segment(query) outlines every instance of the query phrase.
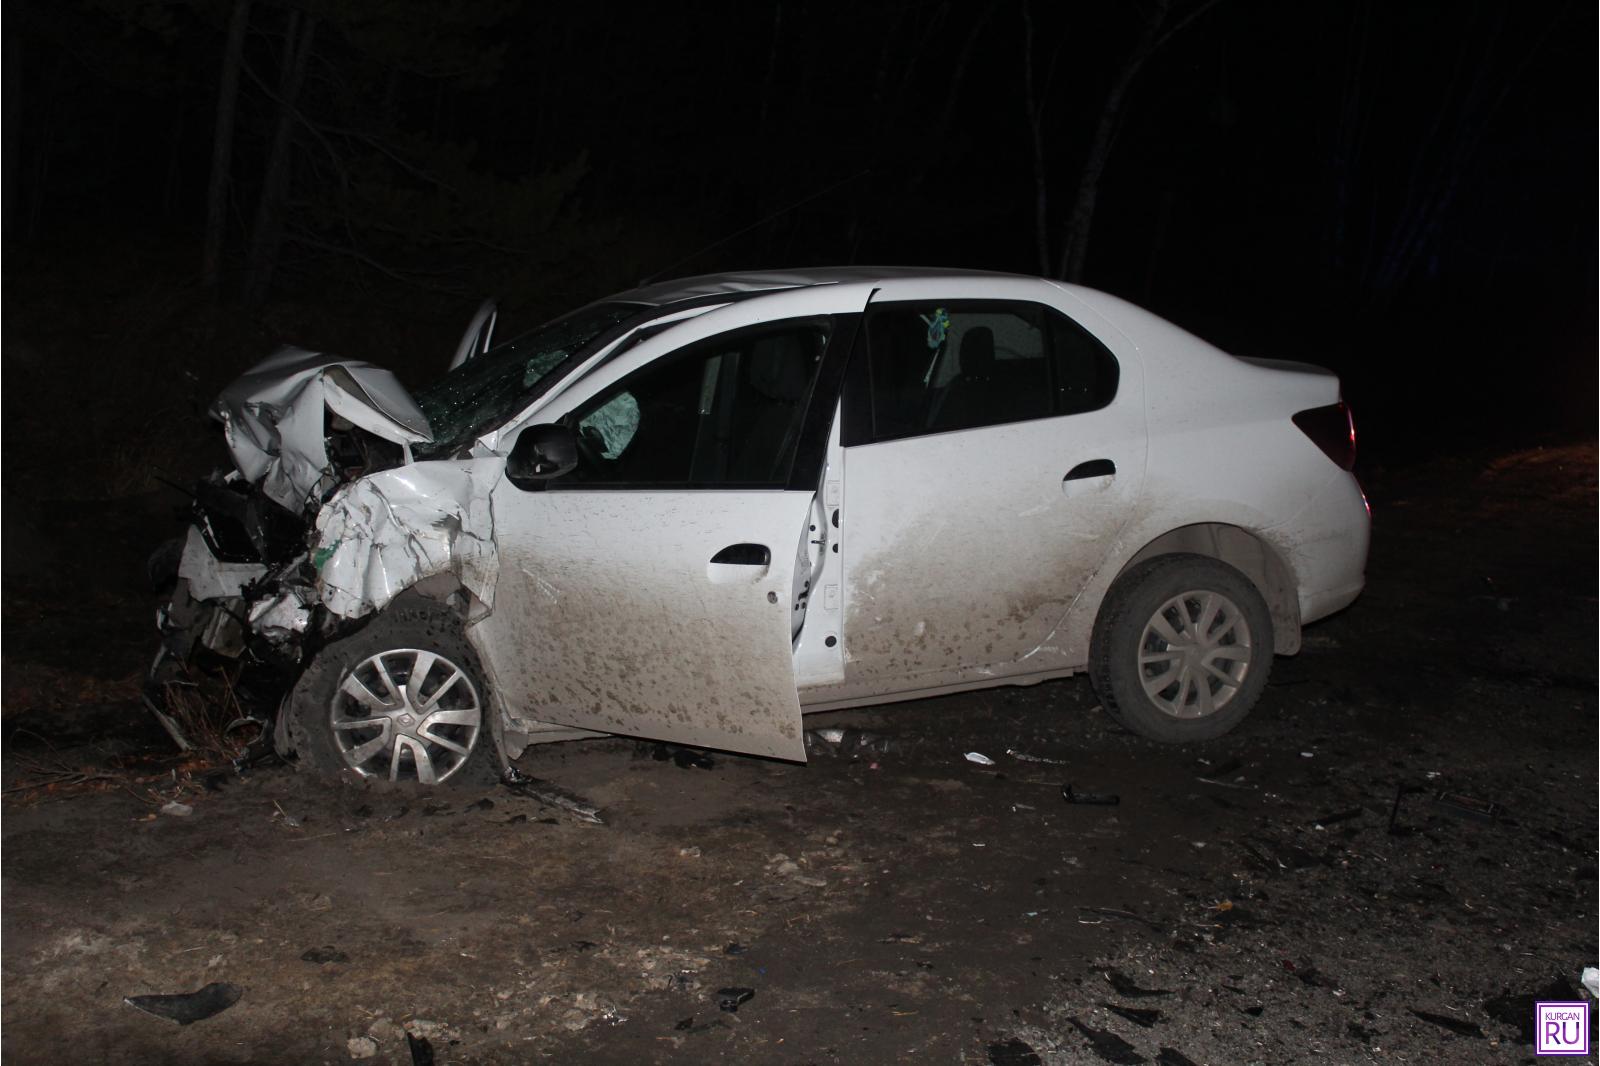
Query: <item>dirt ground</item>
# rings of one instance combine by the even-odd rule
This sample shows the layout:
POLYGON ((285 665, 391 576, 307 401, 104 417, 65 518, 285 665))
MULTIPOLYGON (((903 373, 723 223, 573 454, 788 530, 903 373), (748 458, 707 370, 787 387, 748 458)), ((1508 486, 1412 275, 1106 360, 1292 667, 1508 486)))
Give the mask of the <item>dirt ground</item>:
POLYGON ((1082 678, 810 719, 865 731, 875 744, 794 765, 717 755, 711 769, 680 766, 651 747, 613 740, 530 751, 521 769, 597 802, 605 824, 590 824, 504 789, 425 794, 319 783, 282 766, 211 774, 178 759, 135 701, 155 600, 140 587, 143 553, 163 535, 164 501, 62 504, 5 537, 51 563, 6 584, 3 782, 3 1056, 7 1063, 371 1063, 572 1061, 1094 1063, 1531 1062, 1532 999, 1578 997, 1579 970, 1597 962, 1596 452, 1593 443, 1430 463, 1370 476, 1375 522, 1368 591, 1351 610, 1309 629, 1302 654, 1277 661, 1265 700, 1238 733, 1202 748, 1160 748, 1115 728, 1082 678), (184 1027, 132 1008, 124 996, 193 991, 217 981, 243 990, 229 1009, 184 1027), (1064 803, 1063 787, 1120 797, 1118 806, 1064 803), (156 813, 175 796, 193 813, 156 813))

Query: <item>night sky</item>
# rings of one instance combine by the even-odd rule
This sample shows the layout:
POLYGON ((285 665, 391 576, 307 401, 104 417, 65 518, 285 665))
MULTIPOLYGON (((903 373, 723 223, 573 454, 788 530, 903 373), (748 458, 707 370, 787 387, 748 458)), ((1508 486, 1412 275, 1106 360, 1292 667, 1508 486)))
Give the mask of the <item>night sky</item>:
MULTIPOLYGON (((957 265, 1066 276, 1138 301, 1237 353, 1309 360, 1339 369, 1368 439, 1392 450, 1594 428, 1595 360, 1596 10, 1591 3, 1226 1, 1104 4, 781 0, 680 5, 363 2, 291 5, 254 0, 245 14, 218 278, 204 293, 213 313, 269 320, 275 303, 324 304, 322 318, 414 315, 418 331, 458 329, 482 294, 533 320, 651 277, 824 263, 957 265), (257 247, 285 95, 294 100, 284 139, 276 247, 257 247), (1092 213, 1073 210, 1098 164, 1092 213), (1075 267, 1063 255, 1070 235, 1085 251, 1075 267)), ((188 291, 198 280, 231 0, 8 0, 4 10, 6 280, 9 312, 34 298, 27 280, 76 262, 77 285, 117 287, 130 273, 188 291)))

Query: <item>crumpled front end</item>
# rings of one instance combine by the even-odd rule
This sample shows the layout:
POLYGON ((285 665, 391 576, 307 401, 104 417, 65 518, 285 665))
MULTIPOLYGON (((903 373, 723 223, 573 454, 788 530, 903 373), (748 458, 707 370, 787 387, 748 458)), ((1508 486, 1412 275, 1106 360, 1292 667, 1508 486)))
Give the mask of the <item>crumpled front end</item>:
POLYGON ((503 470, 502 458, 411 462, 410 445, 432 439, 426 418, 387 370, 286 348, 239 379, 212 405, 238 469, 210 477, 197 486, 178 562, 173 596, 157 617, 164 647, 151 673, 159 682, 163 668, 211 655, 243 666, 267 668, 286 687, 320 647, 351 632, 404 591, 423 583, 444 597, 462 593, 455 602, 469 618, 486 612, 493 601, 497 566, 490 492, 503 470))
POLYGON ((365 362, 339 359, 295 348, 284 348, 246 373, 225 389, 211 408, 211 415, 223 424, 227 444, 241 477, 279 505, 297 513, 314 506, 346 479, 351 465, 373 469, 410 460, 409 447, 434 439, 427 418, 392 372, 365 362))

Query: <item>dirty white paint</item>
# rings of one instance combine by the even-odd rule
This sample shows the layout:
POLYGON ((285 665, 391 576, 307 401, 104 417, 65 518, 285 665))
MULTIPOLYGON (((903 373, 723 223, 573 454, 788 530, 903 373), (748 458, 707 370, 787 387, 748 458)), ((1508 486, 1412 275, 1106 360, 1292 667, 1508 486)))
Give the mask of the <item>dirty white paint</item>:
MULTIPOLYGON (((1146 453, 1141 367, 1138 352, 1114 334, 1106 338, 1121 366, 1119 392, 1111 406, 1095 411, 845 448, 842 520, 845 525, 844 598, 848 687, 854 690, 915 688, 953 676, 986 677, 1080 665, 1060 661, 1039 649, 1085 583, 1099 570, 1142 498, 1146 453), (1081 492, 1063 478, 1080 462, 1112 460, 1116 473, 1081 492)), ((1063 295, 1051 285, 1010 280, 992 286, 924 280, 888 282, 873 301, 950 300, 963 296, 1025 299, 1060 307, 1063 295)))
MULTIPOLYGON (((709 308, 667 310, 674 322, 607 360, 599 351, 553 389, 483 434, 467 459, 410 463, 410 446, 431 440, 429 423, 392 374, 370 365, 287 348, 239 379, 214 404, 241 475, 295 513, 322 501, 310 560, 319 574, 314 596, 292 588, 249 608, 256 632, 282 640, 304 630, 318 601, 340 619, 371 614, 421 579, 452 573, 477 601, 468 632, 519 735, 554 727, 631 734, 801 760, 800 698, 813 707, 1034 680, 1082 668, 1098 607, 1122 566, 1145 546, 1186 523, 1229 523, 1258 537, 1291 571, 1302 619, 1310 620, 1346 604, 1360 591, 1368 528, 1358 486, 1288 421, 1295 411, 1336 401, 1337 379, 1314 369, 1236 360, 1153 316, 1105 294, 1040 280, 955 271, 932 277, 903 269, 846 270, 696 278, 618 296, 649 305, 710 293, 763 292, 753 298, 709 308), (1099 335, 1121 365, 1118 399, 1105 410, 841 449, 834 429, 817 510, 813 491, 520 489, 503 480, 504 458, 522 425, 555 420, 649 362, 727 330, 796 317, 860 312, 870 299, 1023 299, 1054 306, 1099 335), (403 447, 407 464, 338 487, 323 442, 331 415, 403 447), (765 544, 771 562, 758 568, 709 562, 724 546, 765 544), (1073 466, 1107 458, 1115 474, 1064 482, 1073 466)), ((219 563, 192 529, 180 569, 198 599, 236 600, 265 566, 219 563)))
POLYGON ((370 475, 344 486, 332 496, 317 517, 317 542, 312 558, 318 572, 318 592, 323 603, 334 615, 353 619, 382 608, 400 592, 426 577, 450 572, 486 607, 494 604, 498 574, 491 492, 503 473, 504 461, 497 458, 422 462, 370 475))
POLYGON ((811 493, 774 490, 699 491, 570 489, 527 492, 504 480, 493 491, 501 567, 496 610, 467 630, 492 678, 494 691, 511 717, 803 761, 799 703, 791 660, 790 597, 797 544, 809 523, 811 493), (768 565, 741 567, 742 581, 718 581, 710 561, 723 547, 744 543, 765 545, 771 553, 768 565), (554 601, 543 593, 545 587, 561 590, 554 601))
POLYGON ((338 482, 325 449, 325 409, 379 437, 406 446, 433 439, 426 417, 391 371, 361 361, 345 360, 295 348, 285 348, 262 362, 227 387, 211 407, 211 415, 223 423, 227 443, 239 472, 271 499, 297 514, 338 482))

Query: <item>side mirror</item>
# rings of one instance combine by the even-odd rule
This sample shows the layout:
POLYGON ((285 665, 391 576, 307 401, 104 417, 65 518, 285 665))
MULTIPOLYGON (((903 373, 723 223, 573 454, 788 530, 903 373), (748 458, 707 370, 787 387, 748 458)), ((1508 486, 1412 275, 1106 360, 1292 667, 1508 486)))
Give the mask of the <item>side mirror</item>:
POLYGON ((513 481, 524 480, 544 481, 561 476, 576 468, 578 461, 577 438, 570 428, 556 424, 538 424, 524 428, 520 433, 507 458, 505 475, 513 481))

